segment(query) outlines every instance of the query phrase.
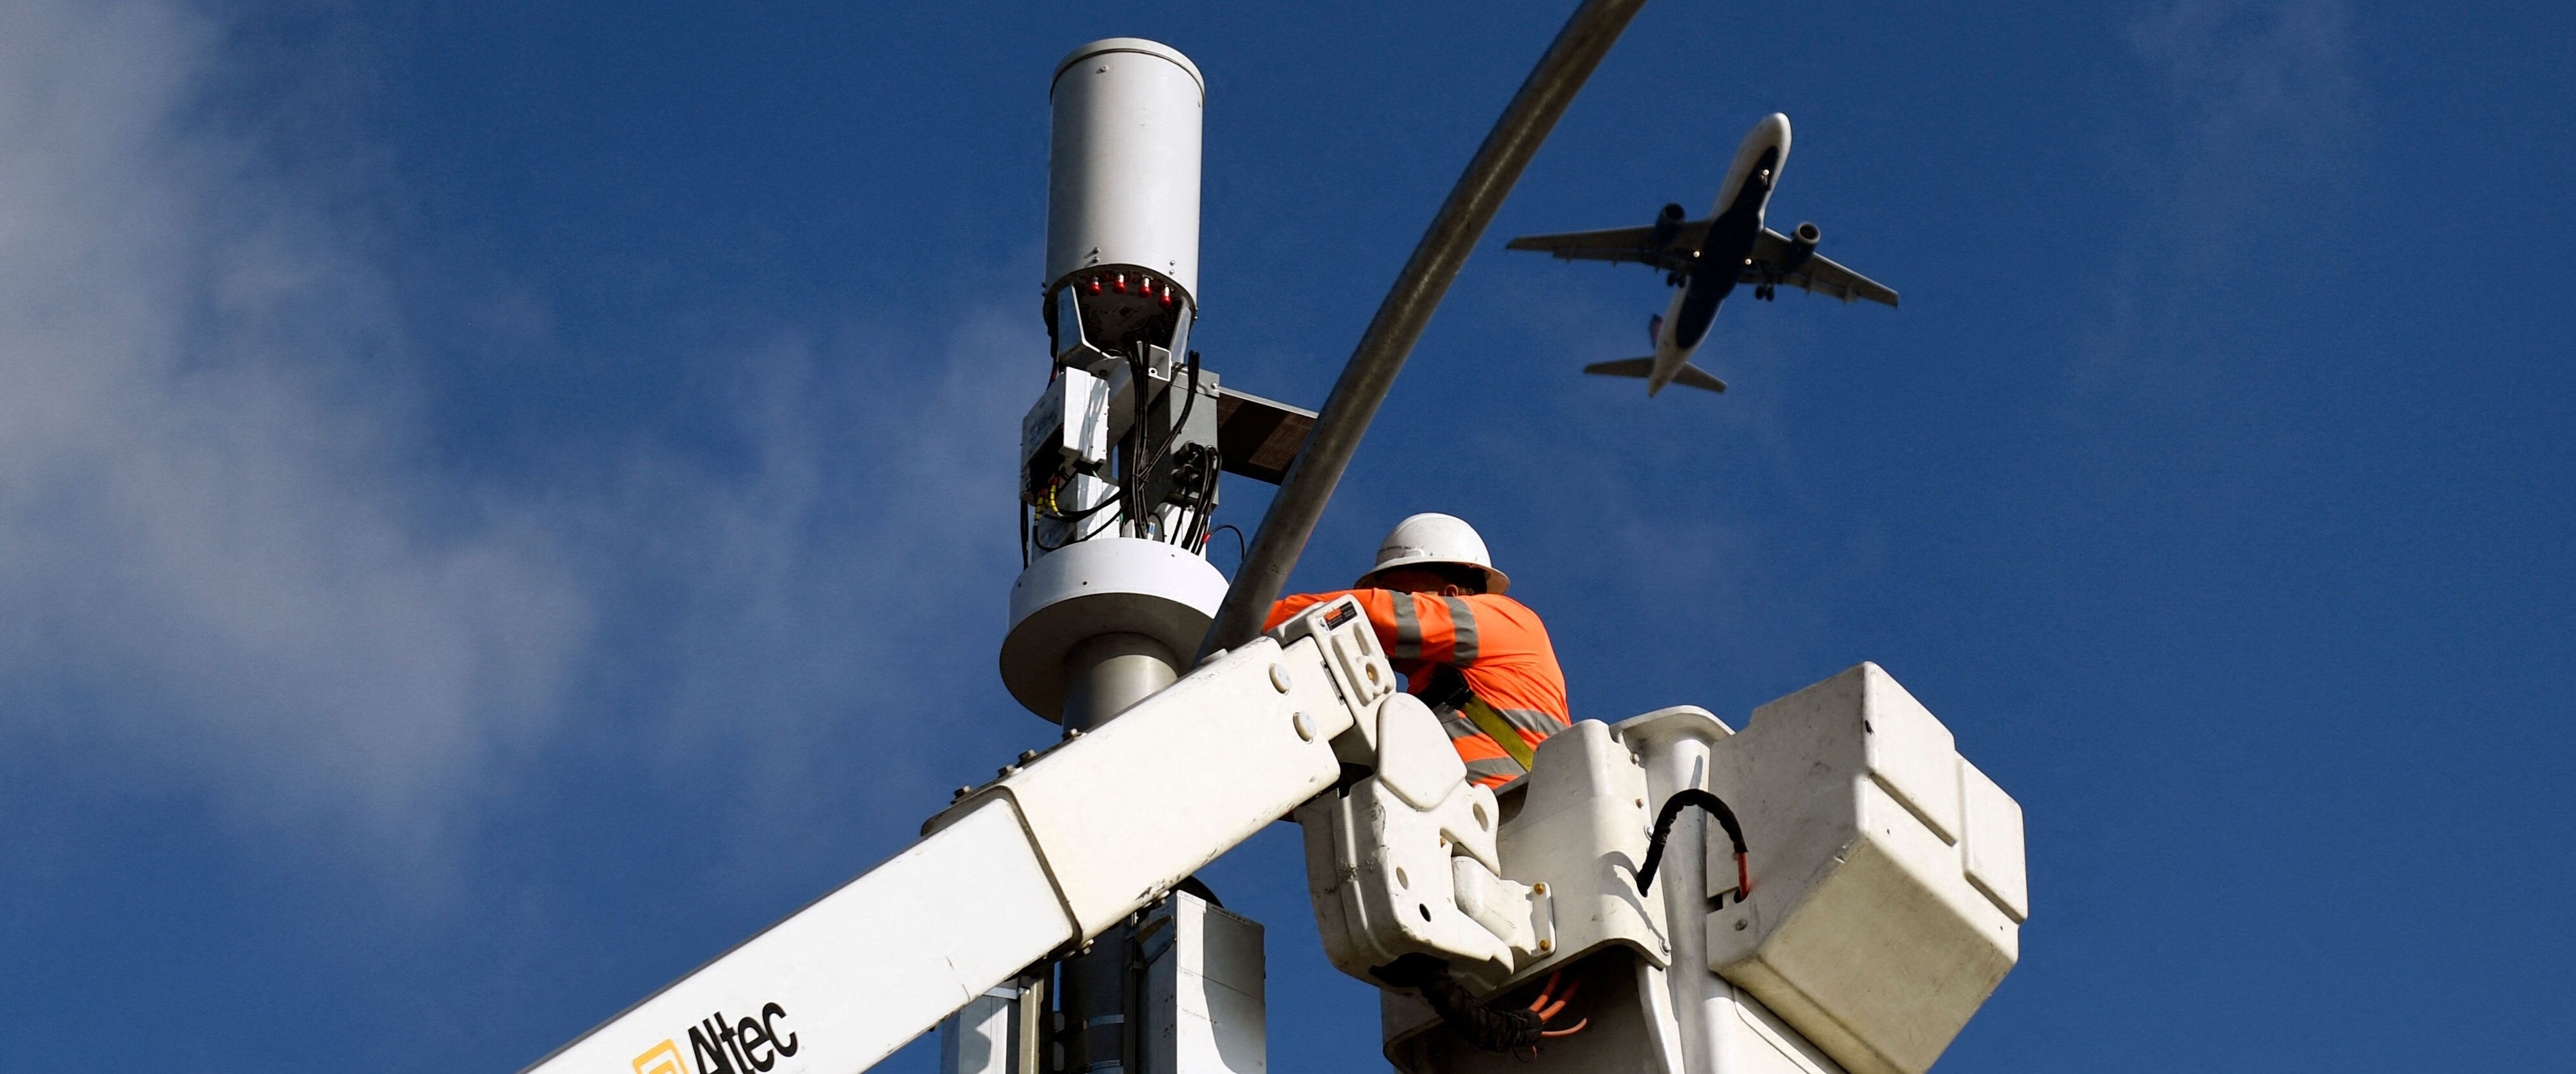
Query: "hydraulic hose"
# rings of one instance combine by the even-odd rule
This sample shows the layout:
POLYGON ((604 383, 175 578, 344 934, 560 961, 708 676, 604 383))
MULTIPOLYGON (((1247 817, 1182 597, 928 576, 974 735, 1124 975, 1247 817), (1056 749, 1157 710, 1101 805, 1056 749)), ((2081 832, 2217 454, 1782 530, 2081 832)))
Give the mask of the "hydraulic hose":
POLYGON ((1730 838, 1738 869, 1738 898, 1749 892, 1749 874, 1747 870, 1747 845, 1738 819, 1722 799, 1704 789, 1692 788, 1677 792, 1664 802, 1653 827, 1646 856, 1637 873, 1639 894, 1644 895, 1649 891, 1674 823, 1683 809, 1696 805, 1715 816, 1730 838))

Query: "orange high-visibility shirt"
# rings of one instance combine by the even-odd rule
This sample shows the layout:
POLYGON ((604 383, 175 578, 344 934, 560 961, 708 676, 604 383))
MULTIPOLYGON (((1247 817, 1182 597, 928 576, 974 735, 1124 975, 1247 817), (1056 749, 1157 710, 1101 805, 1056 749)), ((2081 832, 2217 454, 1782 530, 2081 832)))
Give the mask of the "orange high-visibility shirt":
MULTIPOLYGON (((1495 710, 1529 748, 1571 725, 1565 680, 1542 622, 1531 609, 1503 595, 1441 596, 1374 588, 1288 596, 1274 605, 1264 629, 1271 629, 1308 607, 1346 595, 1356 596, 1396 670, 1406 674, 1411 693, 1429 691, 1440 667, 1454 668, 1474 695, 1495 710)), ((1453 746, 1467 765, 1469 782, 1498 787, 1526 771, 1495 739, 1460 712, 1438 709, 1453 746)))

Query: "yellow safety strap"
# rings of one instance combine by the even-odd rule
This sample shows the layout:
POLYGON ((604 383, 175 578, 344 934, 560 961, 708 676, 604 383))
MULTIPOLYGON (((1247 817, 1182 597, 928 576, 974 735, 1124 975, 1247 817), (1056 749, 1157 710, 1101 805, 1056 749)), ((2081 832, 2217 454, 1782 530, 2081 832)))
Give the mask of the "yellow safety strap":
POLYGON ((1500 747, 1526 770, 1533 768, 1534 749, 1519 736, 1517 729, 1486 701, 1471 694, 1459 711, 1479 729, 1495 740, 1500 747))

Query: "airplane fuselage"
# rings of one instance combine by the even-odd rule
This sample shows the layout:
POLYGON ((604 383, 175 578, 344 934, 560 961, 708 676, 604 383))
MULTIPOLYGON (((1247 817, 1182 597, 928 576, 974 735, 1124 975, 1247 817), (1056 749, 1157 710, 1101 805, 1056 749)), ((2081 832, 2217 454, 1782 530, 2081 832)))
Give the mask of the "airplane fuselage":
POLYGON ((1764 214, 1792 142, 1788 117, 1775 113, 1758 122, 1743 140, 1712 208, 1712 220, 1691 263, 1657 328, 1653 366, 1647 384, 1649 395, 1655 394, 1679 373, 1705 337, 1721 305, 1734 289, 1764 226, 1764 214))

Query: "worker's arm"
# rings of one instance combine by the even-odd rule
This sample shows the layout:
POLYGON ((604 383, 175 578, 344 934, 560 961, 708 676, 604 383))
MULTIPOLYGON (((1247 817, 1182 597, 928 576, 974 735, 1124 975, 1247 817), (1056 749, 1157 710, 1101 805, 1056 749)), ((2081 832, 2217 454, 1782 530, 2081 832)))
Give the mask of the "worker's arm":
POLYGON ((1452 597, 1377 589, 1350 590, 1288 596, 1275 604, 1264 629, 1271 629, 1309 607, 1347 595, 1358 600, 1391 660, 1401 668, 1423 663, 1474 666, 1485 649, 1476 608, 1483 602, 1504 600, 1508 598, 1476 596, 1452 597))

